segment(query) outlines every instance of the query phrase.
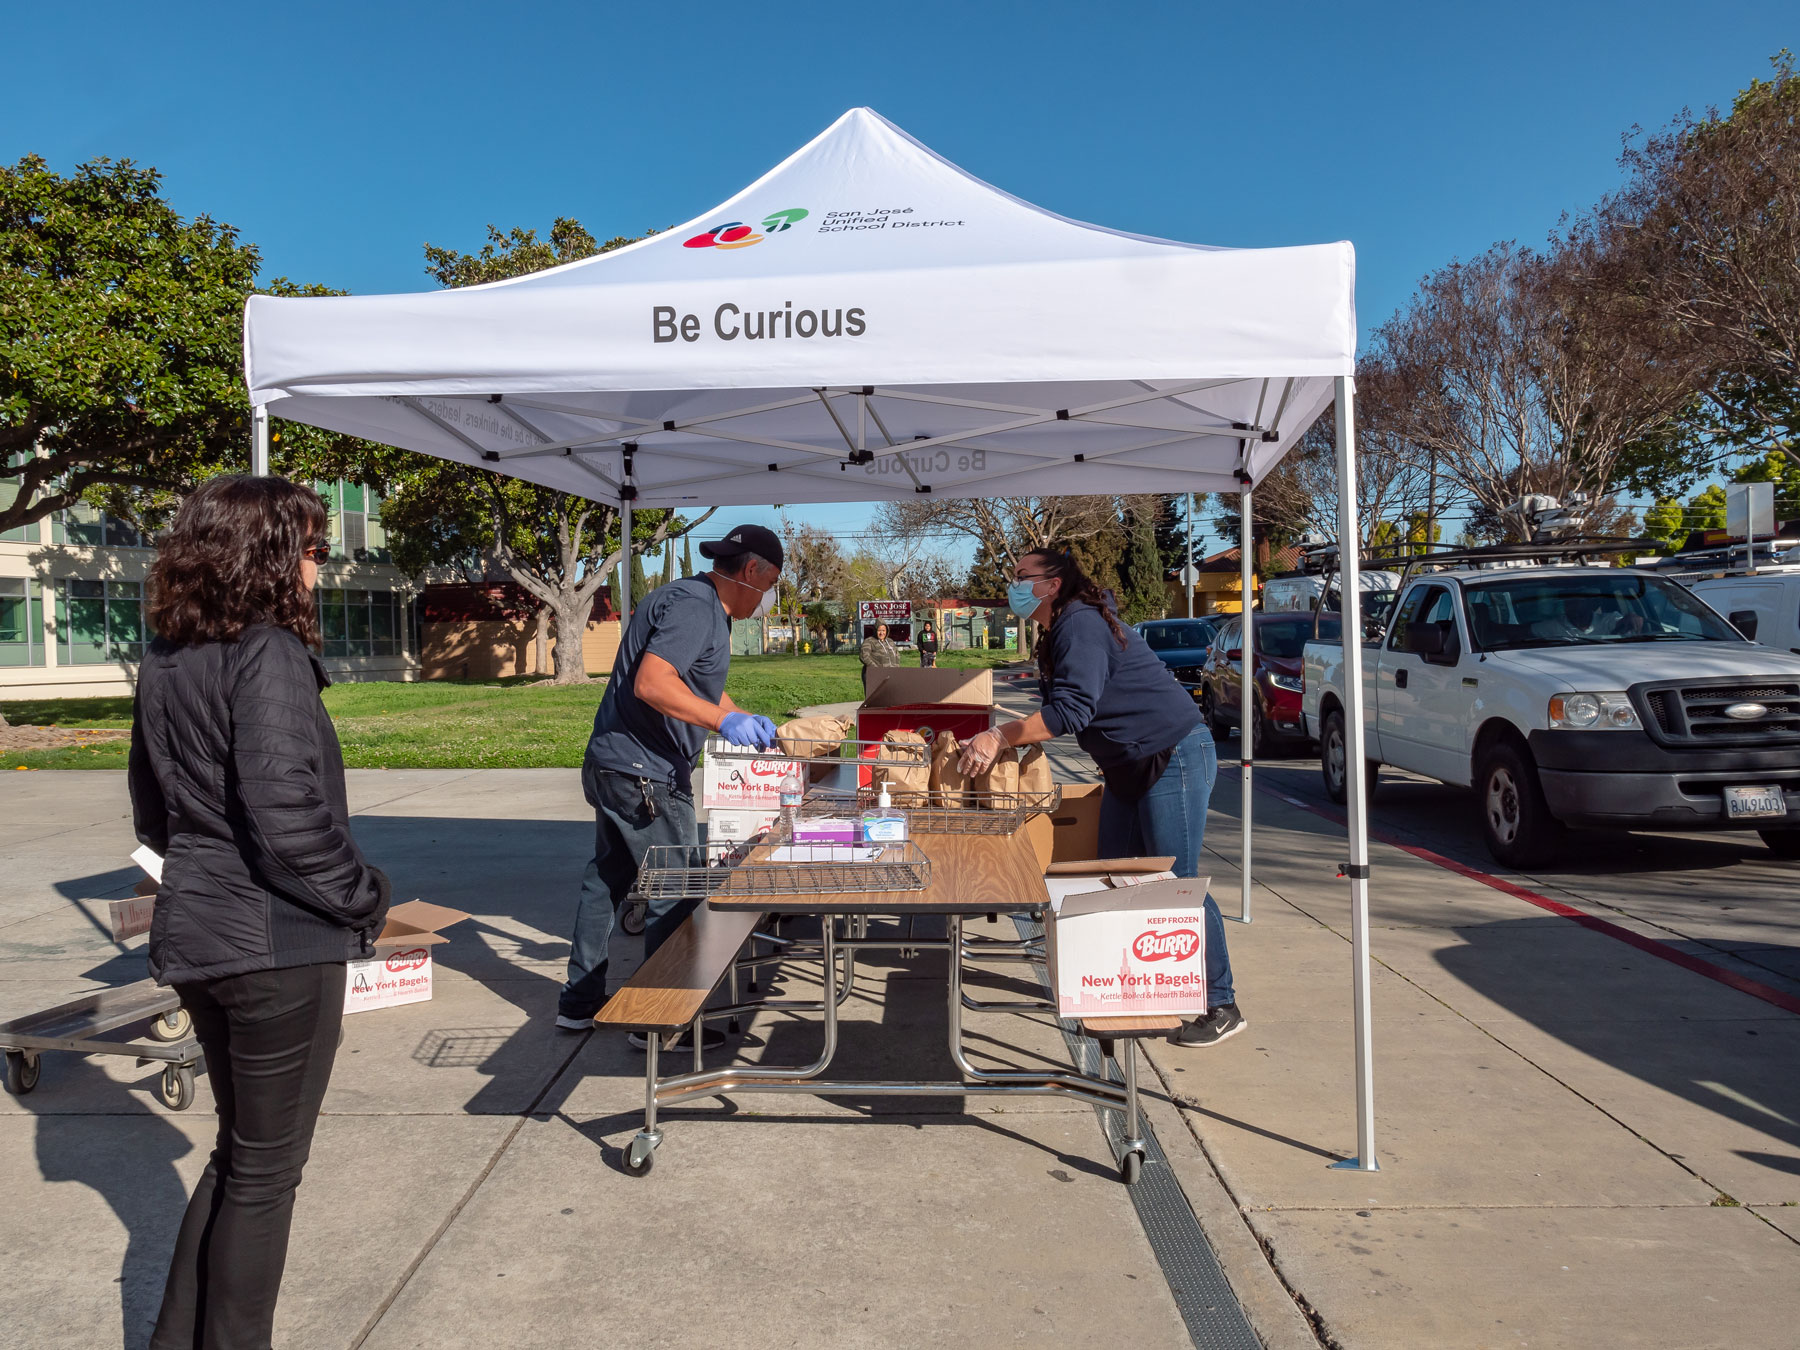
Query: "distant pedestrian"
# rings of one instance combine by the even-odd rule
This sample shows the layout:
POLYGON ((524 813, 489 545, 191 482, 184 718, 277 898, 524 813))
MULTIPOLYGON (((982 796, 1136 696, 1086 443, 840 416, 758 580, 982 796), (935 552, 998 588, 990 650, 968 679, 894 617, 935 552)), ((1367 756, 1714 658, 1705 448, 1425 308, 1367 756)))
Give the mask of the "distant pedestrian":
POLYGON ((898 648, 888 637, 888 629, 886 623, 877 623, 873 636, 867 638, 861 643, 860 658, 863 669, 863 682, 866 691, 869 685, 869 673, 872 668, 896 666, 900 663, 898 648))
POLYGON ((269 1347, 296 1194, 332 1069, 343 1011, 347 960, 371 956, 391 897, 387 877, 366 862, 350 832, 340 747, 319 692, 330 683, 316 654, 322 644, 314 591, 320 561, 329 556, 326 510, 317 492, 282 478, 231 475, 211 479, 184 502, 149 574, 150 618, 157 635, 139 668, 129 760, 129 784, 136 836, 164 858, 149 942, 149 973, 174 986, 202 1046, 218 1120, 218 1138, 181 1223, 151 1347, 269 1347))
POLYGON ((922 625, 918 640, 918 648, 921 667, 928 668, 936 666, 939 647, 939 640, 934 626, 928 621, 922 625))

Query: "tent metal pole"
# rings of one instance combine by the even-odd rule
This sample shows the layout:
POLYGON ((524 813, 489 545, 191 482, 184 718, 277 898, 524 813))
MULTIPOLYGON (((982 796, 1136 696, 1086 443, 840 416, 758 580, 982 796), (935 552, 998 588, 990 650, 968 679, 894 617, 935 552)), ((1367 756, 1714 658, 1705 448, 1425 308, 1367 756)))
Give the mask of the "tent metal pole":
POLYGON ((1354 432, 1354 381, 1341 375, 1336 379, 1335 404, 1339 506, 1338 553, 1341 593, 1341 626, 1345 673, 1345 771, 1349 862, 1344 868, 1351 890, 1351 911, 1356 1092, 1357 1156, 1332 1165, 1340 1169, 1378 1171, 1374 1139, 1368 889, 1369 885, 1368 790, 1360 578, 1360 530, 1358 518, 1354 432))
POLYGON ((1253 626, 1254 540, 1252 491, 1246 486, 1240 497, 1240 702, 1238 730, 1241 772, 1241 853, 1240 864, 1241 886, 1239 922, 1251 923, 1253 796, 1253 766, 1255 751, 1253 736, 1255 648, 1253 626))
POLYGON ((1194 566, 1193 525, 1194 493, 1185 493, 1187 547, 1186 567, 1183 574, 1184 586, 1186 593, 1186 618, 1194 618, 1194 592, 1196 587, 1192 572, 1194 566))
POLYGON ((621 495, 620 507, 621 539, 623 552, 620 564, 624 572, 620 593, 623 601, 622 609, 622 622, 628 624, 631 618, 634 605, 631 580, 632 503, 629 495, 621 495))
POLYGON ((251 462, 251 471, 254 476, 270 476, 270 433, 269 416, 266 407, 258 406, 253 409, 253 438, 251 462))

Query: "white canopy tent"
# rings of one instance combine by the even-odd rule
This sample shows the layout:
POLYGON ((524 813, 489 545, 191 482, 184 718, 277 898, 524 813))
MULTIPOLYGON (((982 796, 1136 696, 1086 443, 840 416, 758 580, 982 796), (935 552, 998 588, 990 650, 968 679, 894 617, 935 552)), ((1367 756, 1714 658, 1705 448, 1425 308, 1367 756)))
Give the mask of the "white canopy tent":
MULTIPOLYGON (((263 450, 268 414, 495 470, 580 495, 648 507, 865 501, 907 497, 1219 492, 1242 494, 1247 528, 1253 487, 1335 400, 1339 434, 1340 538, 1359 538, 1353 482, 1354 256, 1349 243, 1277 249, 1217 249, 1124 233, 1060 217, 973 178, 868 109, 856 109, 720 207, 671 231, 594 258, 491 285, 415 294, 310 298, 251 297, 245 314, 246 371, 263 450)), ((1365 777, 1348 772, 1358 1155, 1349 1165, 1375 1170, 1370 1030, 1365 777)), ((1363 759, 1361 666, 1350 663, 1347 763, 1363 759)), ((1242 919, 1249 921, 1252 784, 1244 747, 1242 919)), ((1345 550, 1344 633, 1360 632, 1354 550, 1345 550)), ((1253 653, 1247 605, 1243 647, 1253 653)))

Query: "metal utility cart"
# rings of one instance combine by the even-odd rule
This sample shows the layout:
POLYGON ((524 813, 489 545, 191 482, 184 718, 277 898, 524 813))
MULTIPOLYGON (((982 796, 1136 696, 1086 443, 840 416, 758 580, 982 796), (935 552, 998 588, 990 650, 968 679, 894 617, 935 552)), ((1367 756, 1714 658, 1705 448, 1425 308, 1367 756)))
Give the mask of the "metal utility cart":
POLYGON ((145 980, 130 985, 97 991, 60 1005, 0 1024, 0 1050, 4 1050, 6 1091, 17 1097, 36 1089, 41 1075, 41 1055, 47 1051, 130 1057, 140 1064, 163 1063, 159 1097, 173 1110, 186 1110, 194 1101, 196 1069, 204 1054, 193 1036, 189 1014, 180 1007, 176 990, 145 980), (108 1033, 150 1019, 150 1042, 102 1040, 108 1033))

